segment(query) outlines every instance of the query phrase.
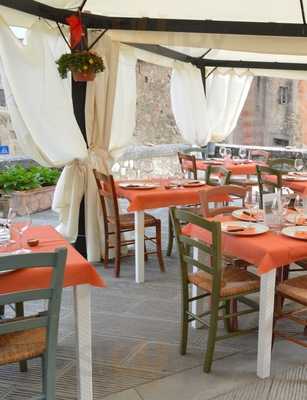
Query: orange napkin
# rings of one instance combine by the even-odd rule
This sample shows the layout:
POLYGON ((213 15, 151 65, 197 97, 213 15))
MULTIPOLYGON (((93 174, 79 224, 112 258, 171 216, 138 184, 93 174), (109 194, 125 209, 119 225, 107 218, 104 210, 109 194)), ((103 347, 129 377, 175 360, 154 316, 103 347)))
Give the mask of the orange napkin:
POLYGON ((240 215, 240 218, 245 220, 247 221, 251 221, 256 222, 261 219, 263 220, 264 217, 262 212, 256 212, 251 214, 251 216, 250 217, 248 213, 244 213, 243 210, 240 215))
POLYGON ((298 238, 307 239, 307 231, 299 231, 295 232, 294 236, 298 238))
POLYGON ((301 225, 305 225, 307 222, 307 218, 305 217, 299 217, 298 219, 297 217, 296 224, 301 225))
POLYGON ((228 225, 226 229, 228 233, 234 232, 232 233, 237 233, 237 232, 241 234, 251 234, 256 232, 256 228, 252 227, 243 227, 236 225, 228 225))

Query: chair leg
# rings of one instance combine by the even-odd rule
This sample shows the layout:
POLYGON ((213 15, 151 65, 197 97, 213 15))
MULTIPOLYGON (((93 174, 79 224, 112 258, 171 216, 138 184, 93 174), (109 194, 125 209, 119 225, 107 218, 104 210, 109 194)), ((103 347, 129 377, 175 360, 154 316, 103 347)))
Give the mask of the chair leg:
MULTIPOLYGON (((234 316, 230 318, 230 326, 231 332, 237 331, 239 329, 238 322, 238 317, 236 316, 234 316)), ((238 303, 237 299, 231 299, 230 302, 230 313, 237 313, 238 311, 238 303)))
POLYGON ((56 393, 55 395, 56 387, 56 353, 55 351, 53 352, 49 352, 48 356, 48 360, 45 356, 42 357, 43 369, 43 389, 44 395, 46 400, 56 400, 56 393))
POLYGON ((104 249, 104 267, 107 268, 108 268, 109 260, 109 235, 107 234, 105 234, 104 239, 104 243, 105 241, 104 246, 105 246, 104 249))
MULTIPOLYGON (((16 317, 23 317, 24 315, 24 304, 21 302, 15 304, 15 309, 16 317)), ((19 368, 20 372, 27 372, 28 370, 27 361, 25 360, 19 362, 19 368)))
POLYGON ((183 289, 182 300, 181 321, 181 335, 180 350, 180 354, 185 356, 187 348, 188 332, 188 316, 187 312, 189 309, 188 295, 188 291, 189 289, 187 284, 183 289))
MULTIPOLYGON (((224 318, 224 327, 227 332, 231 332, 232 330, 230 319, 231 318, 224 318)), ((225 303, 223 310, 223 314, 229 314, 231 313, 230 300, 226 300, 225 303)))
POLYGON ((161 222, 162 221, 158 220, 156 226, 156 247, 158 260, 161 272, 165 272, 164 260, 163 259, 162 249, 161 232, 161 222))
POLYGON ((118 234, 116 234, 115 254, 115 269, 114 273, 116 278, 118 278, 120 275, 120 269, 121 243, 120 233, 118 234))
POLYGON ((211 308, 210 323, 208 335, 207 348, 203 368, 204 372, 208 373, 212 370, 211 369, 213 358, 215 348, 217 329, 218 323, 219 301, 215 299, 212 298, 211 308))
POLYGON ((174 237, 173 227, 171 217, 169 212, 168 221, 168 241, 167 252, 167 256, 171 256, 172 252, 174 237))
POLYGON ((147 262, 148 261, 148 257, 146 245, 146 241, 144 239, 144 261, 147 262))
POLYGON ((272 336, 272 350, 274 345, 275 339, 275 327, 279 316, 280 314, 281 316, 283 307, 284 299, 282 296, 277 293, 275 296, 275 300, 274 315, 273 321, 272 336))

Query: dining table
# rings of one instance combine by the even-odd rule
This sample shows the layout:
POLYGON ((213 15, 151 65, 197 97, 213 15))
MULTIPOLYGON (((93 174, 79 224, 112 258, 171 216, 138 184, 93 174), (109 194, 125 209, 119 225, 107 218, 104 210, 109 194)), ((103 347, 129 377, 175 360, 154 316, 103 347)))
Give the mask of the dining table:
POLYGON ((128 211, 130 212, 134 212, 135 228, 135 281, 138 283, 143 283, 145 279, 144 266, 144 212, 151 209, 166 208, 173 206, 178 206, 195 205, 199 204, 199 192, 205 190, 212 188, 212 186, 207 185, 203 182, 193 187, 189 185, 183 186, 185 181, 180 182, 183 184, 172 188, 168 188, 172 180, 163 179, 158 181, 152 180, 141 180, 145 183, 147 182, 156 183, 156 186, 150 189, 140 189, 122 185, 123 182, 116 181, 116 190, 118 198, 123 198, 129 200, 128 211))
MULTIPOLYGON (((197 159, 196 162, 196 170, 206 171, 209 165, 214 166, 219 166, 223 167, 228 170, 234 175, 256 175, 256 164, 260 164, 264 165, 260 162, 256 162, 252 160, 238 159, 213 159, 201 160, 197 159)), ((192 169, 192 162, 184 160, 184 166, 188 169, 192 169)))
MULTIPOLYGON (((263 378, 270 377, 271 360, 272 337, 276 273, 277 269, 303 259, 307 259, 307 249, 306 240, 288 237, 278 232, 268 231, 258 235, 247 235, 241 236, 222 232, 222 252, 226 254, 246 261, 256 267, 256 272, 260 277, 259 327, 258 334, 257 373, 258 377, 263 378)), ((183 233, 196 239, 208 242, 208 232, 196 225, 189 224, 183 227, 183 233)), ((212 219, 222 222, 234 220, 232 216, 219 216, 212 219)))
MULTIPOLYGON (((91 286, 102 288, 106 287, 106 284, 102 277, 98 274, 94 266, 89 262, 68 242, 52 226, 31 226, 24 234, 24 240, 34 238, 39 240, 38 245, 29 249, 34 252, 49 252, 62 247, 67 248, 67 258, 64 273, 64 287, 73 287, 74 307, 76 342, 77 366, 78 400, 92 400, 93 396, 92 379, 92 347, 91 324, 91 286)), ((20 291, 42 289, 49 287, 52 272, 51 268, 27 268, 0 274, 0 294, 10 293, 20 291)))

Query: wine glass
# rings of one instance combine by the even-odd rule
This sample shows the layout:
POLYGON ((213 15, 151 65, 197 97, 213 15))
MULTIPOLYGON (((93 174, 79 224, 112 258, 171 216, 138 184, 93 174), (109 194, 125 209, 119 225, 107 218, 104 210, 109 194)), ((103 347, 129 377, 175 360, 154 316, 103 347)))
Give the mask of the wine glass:
POLYGON ((143 170, 147 179, 150 179, 152 177, 153 169, 154 169, 153 162, 151 159, 148 159, 143 161, 143 170))
POLYGON ((297 172, 299 172, 303 170, 304 168, 304 162, 302 158, 297 158, 295 159, 295 163, 294 165, 297 172))
POLYGON ((219 149, 219 153, 222 158, 225 158, 226 154, 226 148, 224 147, 220 147, 219 149))
POLYGON ((24 233, 28 230, 32 223, 31 216, 31 215, 27 207, 25 207, 24 210, 24 215, 18 217, 17 210, 13 209, 14 208, 10 209, 10 212, 8 218, 11 222, 10 223, 11 230, 16 233, 17 237, 17 250, 14 252, 17 254, 26 254, 31 252, 31 250, 23 247, 23 237, 24 233))
POLYGON ((238 154, 241 159, 246 159, 247 155, 247 151, 246 148, 242 147, 239 149, 239 150, 238 154))
POLYGON ((232 152, 231 148, 226 148, 225 154, 225 158, 229 160, 230 160, 232 156, 232 152))
POLYGON ((249 226, 250 228, 253 216, 253 210, 255 210, 256 209, 258 205, 256 201, 255 195, 253 193, 252 187, 251 189, 247 190, 244 200, 244 206, 248 209, 249 219, 249 226))

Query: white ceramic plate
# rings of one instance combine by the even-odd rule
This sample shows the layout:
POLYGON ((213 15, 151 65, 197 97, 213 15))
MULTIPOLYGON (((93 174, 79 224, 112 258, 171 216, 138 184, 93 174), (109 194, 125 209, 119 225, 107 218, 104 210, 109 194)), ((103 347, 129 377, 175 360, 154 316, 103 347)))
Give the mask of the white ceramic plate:
POLYGON ((144 190, 153 189, 159 187, 159 185, 151 183, 147 183, 129 182, 126 183, 120 183, 119 185, 121 188, 133 190, 144 190))
MULTIPOLYGON (((236 210, 232 212, 232 216, 237 219, 243 221, 249 222, 249 215, 245 214, 244 211, 248 213, 250 211, 246 209, 239 209, 241 210, 236 210)), ((258 211, 257 214, 257 219, 253 217, 251 220, 251 222, 260 222, 264 221, 263 212, 258 211)))
MULTIPOLYGON (((298 214, 295 212, 291 212, 286 215, 286 220, 291 223, 296 224, 297 222, 296 217, 297 219, 298 214)), ((304 218, 305 218, 305 222, 299 225, 307 225, 307 215, 306 213, 301 216, 304 218)))
POLYGON ((300 240, 307 240, 307 226, 290 226, 282 229, 281 233, 289 237, 300 240), (297 236, 295 235, 299 232, 303 232, 303 236, 297 236), (306 235, 305 233, 306 231, 306 235))
POLYGON ((258 223, 254 223, 250 226, 251 225, 247 222, 239 221, 229 221, 221 223, 222 231, 225 233, 237 236, 252 236, 262 234, 268 231, 269 229, 268 227, 263 224, 258 223), (227 231, 228 227, 235 227, 242 228, 245 230, 241 231, 237 231, 235 232, 227 231))
POLYGON ((186 187, 195 187, 202 186, 206 184, 206 182, 202 180, 191 180, 193 181, 188 181, 183 183, 183 186, 186 187))

